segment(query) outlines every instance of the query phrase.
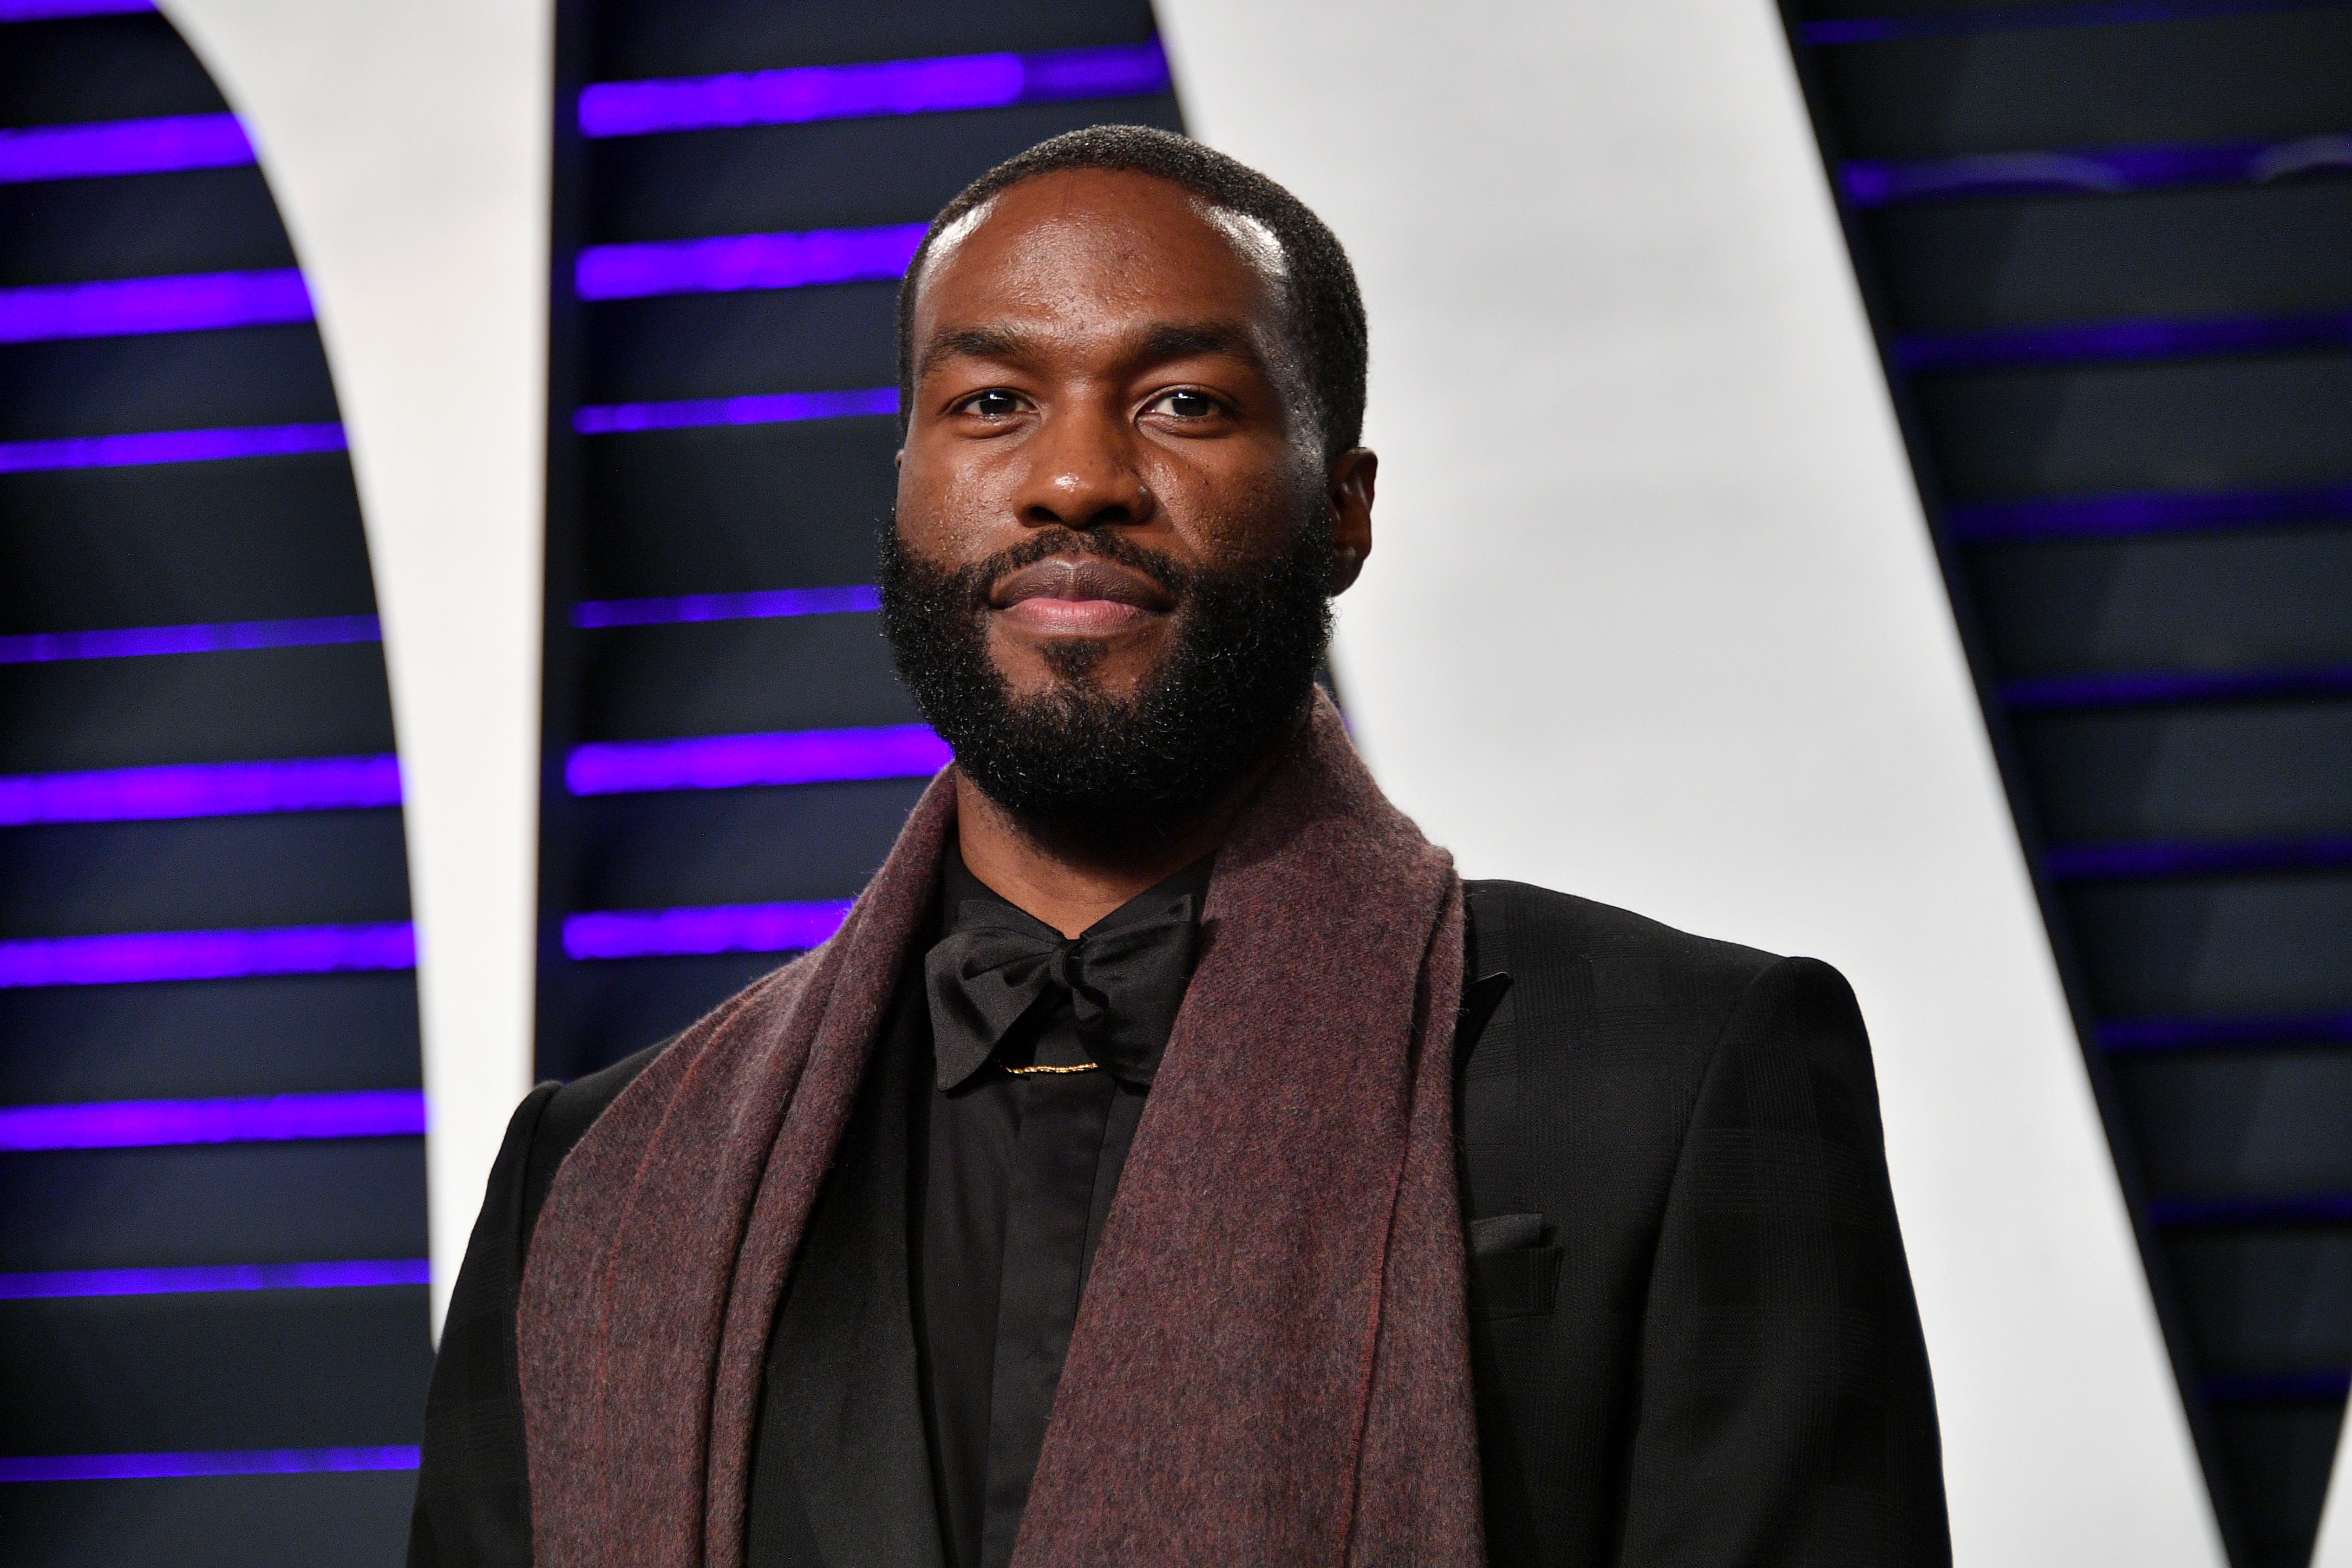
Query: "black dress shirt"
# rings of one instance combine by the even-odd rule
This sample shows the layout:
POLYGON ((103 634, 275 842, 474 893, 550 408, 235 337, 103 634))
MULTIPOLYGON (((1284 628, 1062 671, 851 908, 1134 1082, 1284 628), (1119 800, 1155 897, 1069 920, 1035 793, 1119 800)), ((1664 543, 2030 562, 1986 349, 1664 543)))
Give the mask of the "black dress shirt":
MULTIPOLYGON (((1167 1037, 1157 1030, 1141 1062, 1068 1071, 1100 1056, 1081 1038, 1068 993, 1054 986, 998 1042, 989 1058, 960 1071, 966 1053, 939 1049, 920 1078, 931 1089, 914 1094, 910 1205, 919 1372, 948 1560, 952 1568, 1002 1568, 1011 1556, 1087 1277, 1167 1037)), ((1061 937, 980 883, 952 849, 944 864, 939 920, 942 941, 980 921, 1026 929, 1036 942, 1061 945, 1061 937)), ((1181 903, 1195 923, 1212 865, 1204 858, 1106 916, 1079 939, 1081 945, 1162 917, 1181 903)), ((1190 979, 1189 942, 1175 984, 1190 979)))

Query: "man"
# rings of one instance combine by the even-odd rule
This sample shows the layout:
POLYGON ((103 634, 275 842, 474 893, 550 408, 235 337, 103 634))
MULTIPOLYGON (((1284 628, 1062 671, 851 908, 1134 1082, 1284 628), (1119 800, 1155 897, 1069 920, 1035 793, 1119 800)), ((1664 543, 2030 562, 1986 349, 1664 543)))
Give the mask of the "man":
POLYGON ((1948 1562, 1931 1392, 1886 1177, 1866 1039, 1850 993, 1829 967, 1688 937, 1622 912, 1513 883, 1470 883, 1379 795, 1314 682, 1329 611, 1370 550, 1375 458, 1360 447, 1367 342, 1356 282, 1338 241, 1287 192, 1181 137, 1116 127, 1058 137, 984 176, 936 219, 902 290, 899 504, 883 552, 884 626, 904 678, 955 754, 838 934, 662 1047, 568 1087, 542 1086, 517 1111, 457 1289, 432 1392, 411 1562, 420 1564, 1908 1564, 1948 1562))

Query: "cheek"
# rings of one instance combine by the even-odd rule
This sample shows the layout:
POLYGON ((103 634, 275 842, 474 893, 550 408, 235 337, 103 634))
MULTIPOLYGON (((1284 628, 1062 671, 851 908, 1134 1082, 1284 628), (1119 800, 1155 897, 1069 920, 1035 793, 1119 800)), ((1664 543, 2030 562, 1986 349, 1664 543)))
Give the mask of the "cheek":
POLYGON ((1240 568, 1262 563, 1281 556, 1293 545, 1312 508, 1322 505, 1320 473, 1303 478, 1290 462, 1236 465, 1222 471, 1195 473, 1177 482, 1191 488, 1191 504, 1184 507, 1183 531, 1191 535, 1201 563, 1213 568, 1240 568))
POLYGON ((990 521, 1003 513, 1001 488, 982 464, 947 462, 910 446, 899 468, 897 493, 897 515, 899 531, 911 545, 936 558, 952 559, 982 552, 977 547, 989 532, 990 521))

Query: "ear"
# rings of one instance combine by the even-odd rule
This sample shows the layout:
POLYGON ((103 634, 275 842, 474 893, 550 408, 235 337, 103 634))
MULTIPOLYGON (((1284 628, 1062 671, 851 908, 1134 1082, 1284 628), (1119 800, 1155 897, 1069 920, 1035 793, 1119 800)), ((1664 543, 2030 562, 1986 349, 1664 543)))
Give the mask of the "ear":
POLYGON ((1346 590, 1356 581, 1372 547, 1371 515, 1375 493, 1378 461, 1375 452, 1357 447, 1331 460, 1327 478, 1327 500, 1333 522, 1334 548, 1329 590, 1334 595, 1346 590))

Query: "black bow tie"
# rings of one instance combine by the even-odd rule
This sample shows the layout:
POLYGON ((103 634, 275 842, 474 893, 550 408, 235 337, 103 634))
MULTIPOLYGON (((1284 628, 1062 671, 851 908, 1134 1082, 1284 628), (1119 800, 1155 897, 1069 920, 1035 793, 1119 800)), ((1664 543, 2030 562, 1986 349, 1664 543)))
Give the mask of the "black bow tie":
POLYGON ((934 946, 924 961, 939 1089, 953 1089, 983 1066, 1009 1031, 1035 1007, 1066 995, 1072 1006, 1077 1036, 1096 1063, 1130 1083, 1150 1084, 1189 983, 1197 929, 1192 895, 1186 893, 1150 918, 1068 940, 1010 906, 984 900, 967 900, 959 909, 959 929, 934 946))

